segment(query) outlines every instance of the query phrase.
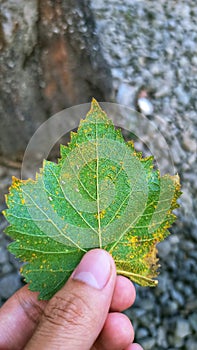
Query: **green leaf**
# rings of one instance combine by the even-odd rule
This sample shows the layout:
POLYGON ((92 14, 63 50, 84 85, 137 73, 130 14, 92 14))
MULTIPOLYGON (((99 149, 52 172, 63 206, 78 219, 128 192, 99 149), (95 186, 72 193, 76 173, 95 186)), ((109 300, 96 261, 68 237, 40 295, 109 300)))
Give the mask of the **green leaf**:
POLYGON ((89 249, 99 247, 105 249, 111 253, 116 263, 118 273, 125 275, 143 286, 156 286, 155 278, 157 274, 156 244, 168 235, 167 229, 175 220, 172 210, 177 207, 176 201, 180 194, 179 175, 160 177, 159 172, 153 169, 153 157, 143 158, 135 150, 132 142, 125 142, 120 131, 115 129, 112 122, 94 99, 91 108, 85 119, 81 121, 77 133, 71 133, 71 142, 67 146, 61 146, 61 157, 57 164, 45 160, 43 166, 35 181, 30 179, 25 181, 14 178, 7 200, 8 209, 4 213, 10 225, 5 232, 15 240, 9 247, 10 251, 26 263, 21 270, 31 290, 40 292, 39 299, 49 299, 66 281, 85 253, 89 249))

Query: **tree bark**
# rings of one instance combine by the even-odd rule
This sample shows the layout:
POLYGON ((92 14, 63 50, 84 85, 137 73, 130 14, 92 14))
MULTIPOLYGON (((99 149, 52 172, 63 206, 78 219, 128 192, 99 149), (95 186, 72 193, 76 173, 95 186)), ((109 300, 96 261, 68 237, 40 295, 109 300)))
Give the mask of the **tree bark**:
POLYGON ((41 1, 34 0, 6 1, 1 2, 0 25, 0 154, 8 158, 16 159, 21 157, 30 138, 41 123, 53 114, 69 106, 90 101, 93 96, 99 100, 110 100, 112 95, 111 73, 103 56, 95 29, 95 24, 89 0, 65 0, 59 1, 49 0, 41 1))

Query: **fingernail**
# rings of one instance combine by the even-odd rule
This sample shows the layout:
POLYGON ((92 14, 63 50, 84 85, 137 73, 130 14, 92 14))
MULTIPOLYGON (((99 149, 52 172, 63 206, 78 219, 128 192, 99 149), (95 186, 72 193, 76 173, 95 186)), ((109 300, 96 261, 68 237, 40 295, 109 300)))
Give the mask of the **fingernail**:
POLYGON ((110 258, 107 252, 103 250, 95 249, 96 250, 92 250, 85 254, 80 263, 77 267, 72 276, 73 279, 76 280, 81 281, 85 283, 90 286, 100 290, 101 289, 105 286, 109 279, 111 269, 110 258))

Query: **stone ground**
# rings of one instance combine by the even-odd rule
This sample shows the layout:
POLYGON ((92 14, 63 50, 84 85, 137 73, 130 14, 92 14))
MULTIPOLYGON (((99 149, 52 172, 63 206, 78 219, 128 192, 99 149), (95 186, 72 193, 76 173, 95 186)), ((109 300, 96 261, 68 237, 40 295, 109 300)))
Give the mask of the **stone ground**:
MULTIPOLYGON (((145 350, 197 349, 197 302, 196 298, 197 282, 197 216, 197 183, 196 179, 197 171, 196 155, 197 135, 196 95, 197 89, 197 12, 196 1, 154 0, 125 0, 123 5, 122 0, 95 0, 92 4, 104 53, 112 70, 114 83, 115 101, 133 108, 138 105, 147 116, 148 125, 153 123, 158 133, 158 142, 161 134, 166 141, 174 164, 175 172, 179 173, 181 179, 183 195, 180 200, 181 207, 177 212, 178 218, 171 230, 171 236, 158 246, 161 265, 158 286, 156 289, 137 287, 137 299, 133 308, 126 310, 136 329, 136 341, 142 344, 145 350)), ((1 232, 5 227, 5 222, 1 216, 0 225, 0 305, 22 285, 21 277, 17 271, 20 263, 11 256, 6 249, 9 239, 1 232)), ((0 166, 0 200, 1 210, 5 207, 3 195, 11 181, 11 174, 16 176, 20 174, 17 164, 9 164, 0 166)), ((140 129, 137 134, 138 138, 135 146, 146 153, 146 145, 151 143, 153 136, 151 129, 147 128, 147 133, 140 129)), ((160 160, 161 168, 168 169, 168 162, 160 160)))
MULTIPOLYGON (((196 157, 197 135, 197 104, 196 100, 197 84, 197 14, 196 1, 135 0, 131 1, 111 0, 95 0, 92 5, 96 14, 97 26, 105 56, 110 64, 113 75, 117 102, 135 108, 140 97, 146 97, 141 109, 157 129, 158 139, 162 133, 169 148, 176 172, 180 175, 183 194, 180 200, 181 208, 177 211, 178 219, 171 230, 172 235, 158 246, 161 265, 158 287, 154 289, 137 287, 137 300, 134 307, 126 311, 134 323, 136 331, 136 340, 142 344, 145 350, 182 349, 197 350, 197 303, 196 299, 197 281, 196 277, 197 271, 197 200, 197 168, 196 157)), ((146 133, 145 143, 151 142, 153 135, 146 133)), ((145 149, 144 145, 137 141, 136 146, 141 150, 145 149)), ((161 167, 166 169, 168 165, 161 161, 161 167)), ((140 139, 142 129, 136 134, 140 139)))

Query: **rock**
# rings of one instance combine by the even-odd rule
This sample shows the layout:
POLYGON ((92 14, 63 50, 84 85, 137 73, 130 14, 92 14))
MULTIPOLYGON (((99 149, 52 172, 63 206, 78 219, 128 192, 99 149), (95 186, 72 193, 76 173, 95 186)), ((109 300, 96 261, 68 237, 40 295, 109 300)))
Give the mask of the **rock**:
POLYGON ((146 328, 142 328, 142 327, 138 329, 137 330, 137 335, 138 339, 141 339, 147 337, 149 332, 148 331, 146 328))
POLYGON ((182 58, 181 56, 179 63, 181 67, 183 67, 187 65, 188 66, 189 65, 189 61, 187 57, 183 56, 182 58))
MULTIPOLYGON (((197 300, 195 299, 193 299, 197 296, 193 297, 195 296, 190 296, 190 298, 188 302, 186 303, 185 310, 188 312, 186 313, 191 313, 194 311, 192 310, 197 310, 197 300)), ((194 288, 195 291, 197 288, 197 284, 194 288)))
POLYGON ((132 106, 134 109, 135 103, 135 98, 137 90, 137 88, 126 83, 121 83, 118 89, 117 96, 116 98, 118 103, 123 105, 132 106))
POLYGON ((195 151, 193 154, 192 153, 188 160, 188 162, 190 166, 194 164, 195 162, 196 164, 197 156, 195 151))
POLYGON ((191 196, 191 194, 188 189, 183 187, 182 190, 183 191, 180 199, 181 205, 183 206, 185 215, 190 215, 192 213, 193 209, 193 200, 191 196))
POLYGON ((114 78, 120 80, 118 81, 122 81, 124 77, 123 75, 123 71, 119 68, 114 68, 113 67, 112 72, 114 78))
MULTIPOLYGON (((167 283, 169 284, 165 286, 165 291, 163 291, 163 292, 159 299, 160 305, 165 306, 165 310, 166 310, 166 306, 169 301, 169 294, 167 290, 168 289, 168 285, 171 283, 167 283)), ((162 308, 162 312, 164 311, 162 308)))
POLYGON ((3 265, 0 271, 1 271, 2 275, 8 274, 9 273, 13 270, 13 266, 9 263, 8 262, 4 264, 3 265))
POLYGON ((6 299, 10 297, 12 294, 22 286, 21 282, 20 277, 18 274, 12 273, 8 275, 7 275, 0 280, 0 293, 1 297, 6 299))
POLYGON ((185 154, 184 153, 183 149, 181 148, 180 143, 177 137, 175 137, 172 142, 172 144, 170 150, 170 151, 172 155, 173 160, 175 164, 180 164, 182 159, 183 159, 185 154))
POLYGON ((140 341, 140 342, 143 348, 147 350, 152 350, 156 348, 154 348, 155 344, 155 339, 153 338, 148 337, 143 339, 140 341))
POLYGON ((8 250, 7 252, 6 248, 2 247, 0 247, 0 264, 1 264, 5 263, 8 259, 8 250))
POLYGON ((152 297, 152 300, 151 298, 147 298, 143 300, 142 300, 140 304, 140 307, 145 310, 147 311, 152 310, 153 310, 153 309, 155 305, 155 302, 152 297))
POLYGON ((197 218, 195 218, 192 223, 192 225, 191 234, 194 240, 197 241, 197 218))
POLYGON ((154 109, 153 105, 148 98, 144 97, 140 97, 139 99, 138 97, 137 103, 140 110, 144 115, 148 116, 153 114, 154 109))
POLYGON ((155 94, 156 99, 157 98, 160 98, 166 96, 168 96, 171 92, 171 86, 170 88, 169 84, 163 84, 163 86, 161 86, 155 94))
POLYGON ((188 320, 181 318, 179 318, 176 323, 175 334, 177 338, 181 338, 181 339, 186 337, 187 336, 191 334, 190 324, 189 324, 188 320))
POLYGON ((193 313, 189 316, 188 321, 189 319, 189 323, 191 327, 197 335, 197 313, 193 313))
POLYGON ((190 53, 194 53, 195 52, 196 54, 196 46, 194 40, 188 39, 186 41, 185 39, 184 45, 186 50, 190 52, 190 53))
POLYGON ((176 290, 177 289, 172 288, 171 293, 171 297, 179 306, 183 306, 184 304, 184 298, 182 294, 176 290))
MULTIPOLYGON (((160 292, 164 293, 166 292, 169 280, 168 274, 166 272, 162 272, 162 276, 161 273, 158 277, 158 282, 157 291, 160 292)), ((168 299, 168 296, 167 297, 168 299)))
POLYGON ((188 298, 192 295, 193 291, 191 286, 189 285, 185 285, 183 289, 182 287, 182 291, 184 292, 184 295, 188 298))
POLYGON ((183 133, 183 137, 182 142, 183 148, 187 151, 192 152, 196 152, 197 148, 197 143, 195 139, 193 138, 192 137, 190 132, 188 131, 184 132, 183 133))
POLYGON ((146 312, 144 309, 140 308, 136 307, 138 308, 135 308, 135 314, 137 318, 141 318, 146 312))
POLYGON ((166 240, 162 242, 157 245, 158 251, 159 256, 162 258, 164 258, 169 255, 171 249, 170 242, 167 240, 166 240))
POLYGON ((184 338, 177 337, 173 334, 174 335, 169 335, 167 339, 168 339, 168 343, 172 346, 173 346, 172 350, 179 348, 183 348, 184 342, 184 338))
POLYGON ((197 260, 197 251, 195 250, 191 251, 188 252, 190 257, 194 259, 196 262, 197 260))
POLYGON ((164 308, 163 311, 164 315, 168 316, 173 315, 177 312, 178 308, 178 303, 176 301, 166 300, 168 301, 164 304, 164 308))
POLYGON ((16 270, 19 270, 23 264, 23 263, 20 259, 16 258, 13 254, 9 253, 9 259, 11 264, 13 265, 16 270))
POLYGON ((193 56, 191 60, 192 64, 196 66, 197 66, 197 56, 193 56))
POLYGON ((162 72, 162 68, 160 64, 158 63, 160 62, 155 62, 157 63, 152 64, 150 68, 152 74, 155 75, 160 75, 162 72))
POLYGON ((188 339, 186 343, 186 349, 192 350, 196 350, 197 348, 197 337, 196 337, 192 339, 188 339))
POLYGON ((177 97, 179 102, 183 105, 187 105, 189 103, 190 99, 190 98, 189 94, 185 91, 181 85, 180 85, 176 87, 174 91, 174 92, 177 97))
POLYGON ((195 249, 195 245, 192 241, 182 240, 180 243, 180 245, 181 249, 182 249, 189 253, 189 254, 195 249))
POLYGON ((160 326, 158 329, 157 336, 157 344, 161 347, 162 347, 166 348, 167 346, 167 342, 166 337, 167 339, 166 335, 166 331, 164 327, 160 326))
POLYGON ((152 320, 152 315, 151 311, 146 312, 143 316, 142 316, 140 320, 140 324, 145 328, 150 329, 150 327, 152 320))
POLYGON ((168 239, 168 240, 172 246, 173 246, 177 245, 180 241, 180 238, 175 234, 171 235, 170 235, 168 239))

